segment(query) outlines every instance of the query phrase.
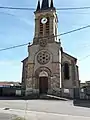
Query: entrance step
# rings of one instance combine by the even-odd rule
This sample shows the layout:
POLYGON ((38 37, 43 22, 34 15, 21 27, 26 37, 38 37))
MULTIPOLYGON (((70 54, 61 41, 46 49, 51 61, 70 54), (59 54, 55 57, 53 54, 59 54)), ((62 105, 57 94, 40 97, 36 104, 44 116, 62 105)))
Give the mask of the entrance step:
POLYGON ((64 98, 51 95, 46 94, 42 94, 41 96, 40 94, 40 99, 53 100, 58 100, 67 101, 69 99, 64 98))

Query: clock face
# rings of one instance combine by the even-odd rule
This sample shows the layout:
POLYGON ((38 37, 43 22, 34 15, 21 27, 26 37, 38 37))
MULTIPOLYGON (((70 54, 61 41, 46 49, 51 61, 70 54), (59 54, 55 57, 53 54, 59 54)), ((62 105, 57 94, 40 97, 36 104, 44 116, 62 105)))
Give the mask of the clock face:
POLYGON ((41 19, 41 23, 44 24, 48 23, 47 22, 47 17, 46 19, 45 17, 41 19))

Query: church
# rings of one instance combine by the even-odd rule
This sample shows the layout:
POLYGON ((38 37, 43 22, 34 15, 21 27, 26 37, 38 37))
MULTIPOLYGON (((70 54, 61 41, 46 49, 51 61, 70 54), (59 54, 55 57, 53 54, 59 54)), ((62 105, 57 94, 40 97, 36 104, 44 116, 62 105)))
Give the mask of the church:
POLYGON ((56 96, 60 96, 64 97, 67 96, 73 98, 73 88, 79 88, 79 72, 77 64, 77 59, 74 57, 63 51, 63 47, 61 45, 60 39, 58 39, 58 29, 58 18, 57 14, 56 9, 54 6, 53 0, 42 0, 42 4, 39 0, 38 1, 37 7, 34 13, 35 15, 35 30, 34 37, 32 43, 33 44, 28 45, 28 57, 26 58, 22 61, 23 65, 22 72, 22 86, 25 90, 25 95, 27 96, 33 94, 37 94, 41 95, 44 94, 48 94, 56 96))

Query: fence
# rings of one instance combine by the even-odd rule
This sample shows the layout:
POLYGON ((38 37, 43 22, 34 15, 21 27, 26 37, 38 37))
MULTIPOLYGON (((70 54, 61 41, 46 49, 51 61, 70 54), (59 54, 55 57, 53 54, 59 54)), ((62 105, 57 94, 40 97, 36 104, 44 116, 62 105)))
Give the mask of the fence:
POLYGON ((74 91, 74 99, 85 99, 90 100, 90 87, 86 87, 84 88, 75 88, 74 91))
POLYGON ((8 87, 10 88, 5 87, 1 87, 0 90, 0 96, 20 96, 21 94, 21 88, 20 88, 14 87, 16 88, 12 87, 8 87))

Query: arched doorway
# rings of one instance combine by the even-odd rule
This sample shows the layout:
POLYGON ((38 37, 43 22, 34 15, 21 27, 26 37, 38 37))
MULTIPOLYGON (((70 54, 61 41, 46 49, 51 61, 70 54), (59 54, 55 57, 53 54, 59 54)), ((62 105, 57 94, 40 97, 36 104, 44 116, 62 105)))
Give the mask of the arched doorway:
POLYGON ((47 94, 48 90, 48 73, 44 71, 42 71, 39 75, 39 93, 42 94, 47 94))

